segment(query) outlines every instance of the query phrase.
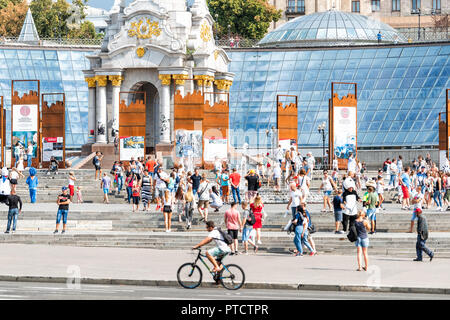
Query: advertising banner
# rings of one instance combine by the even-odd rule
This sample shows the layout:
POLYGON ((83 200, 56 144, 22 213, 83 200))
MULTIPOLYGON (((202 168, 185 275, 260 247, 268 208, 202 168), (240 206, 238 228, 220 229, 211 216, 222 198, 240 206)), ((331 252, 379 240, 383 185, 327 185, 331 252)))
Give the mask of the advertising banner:
POLYGON ((38 105, 12 105, 13 120, 12 127, 12 145, 18 148, 23 149, 25 153, 28 146, 30 142, 33 146, 33 158, 37 158, 38 133, 38 105))
POLYGON ((227 159, 227 139, 209 139, 205 138, 204 140, 205 146, 204 150, 205 154, 204 157, 204 161, 212 162, 215 161, 216 157, 219 159, 227 159))
POLYGON ((357 123, 357 119, 356 108, 352 107, 334 107, 333 113, 334 115, 333 129, 334 143, 334 148, 333 152, 337 159, 348 159, 350 153, 354 154, 356 153, 357 123))
POLYGON ((145 137, 141 136, 132 136, 128 137, 120 137, 120 161, 128 161, 132 158, 136 159, 139 157, 144 157, 145 155, 144 141, 145 137))
POLYGON ((48 162, 50 161, 52 156, 58 161, 63 161, 63 137, 44 137, 42 140, 43 156, 43 160, 44 162, 48 162))
POLYGON ((202 158, 202 131, 200 130, 190 131, 192 130, 176 130, 176 157, 182 158, 185 157, 202 158))

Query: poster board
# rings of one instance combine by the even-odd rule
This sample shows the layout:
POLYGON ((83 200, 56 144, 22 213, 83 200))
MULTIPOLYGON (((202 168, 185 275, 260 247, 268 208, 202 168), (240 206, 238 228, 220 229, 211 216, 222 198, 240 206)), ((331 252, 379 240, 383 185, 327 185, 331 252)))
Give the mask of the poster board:
POLYGON ((213 138, 204 138, 204 161, 213 162, 215 161, 216 157, 220 160, 225 160, 227 159, 228 149, 228 139, 218 138, 219 139, 213 138))
POLYGON ((350 154, 356 155, 356 135, 357 129, 356 124, 357 120, 356 115, 356 108, 342 107, 334 107, 333 114, 334 112, 334 117, 333 126, 334 130, 333 135, 334 139, 333 143, 334 149, 333 155, 338 159, 344 159, 348 160, 350 154))
MULTIPOLYGON (((32 166, 38 168, 41 162, 40 133, 41 128, 40 107, 40 80, 11 80, 11 141, 12 145, 11 160, 12 166, 15 162, 14 151, 15 147, 17 152, 20 149, 26 156, 26 148, 30 142, 33 147, 33 155, 32 166), (24 94, 19 95, 19 90, 24 94), (29 91, 25 92, 25 88, 29 91), (33 87, 34 89, 27 89, 33 87)), ((26 164, 26 160, 24 155, 24 167, 26 164)))
MULTIPOLYGON (((31 143, 33 147, 33 158, 37 158, 38 154, 38 138, 39 106, 36 104, 31 104, 27 105, 23 104, 18 104, 16 105, 12 105, 12 144, 14 148, 17 148, 17 143, 19 144, 21 149, 23 148, 25 154, 28 147, 29 143, 31 143)), ((13 152, 13 158, 15 153, 13 152)))
POLYGON ((124 99, 120 98, 119 111, 119 161, 130 161, 132 156, 135 159, 145 156, 145 146, 146 124, 146 92, 120 92, 119 97, 126 95, 132 99, 128 105, 124 99), (138 98, 138 96, 143 98, 138 98))
POLYGON ((62 143, 62 152, 60 150, 61 145, 56 146, 58 147, 55 157, 58 158, 59 166, 61 169, 66 167, 65 146, 65 93, 44 93, 42 96, 41 125, 41 137, 42 163, 42 168, 48 168, 50 165, 48 158, 50 145, 47 145, 47 154, 44 160, 44 148, 43 144, 48 137, 52 142, 47 143, 62 143), (62 153, 62 159, 59 159, 61 154, 62 153), (53 142, 55 139, 60 141, 53 142))
POLYGON ((63 161, 64 159, 64 138, 62 137, 44 137, 42 140, 43 158, 43 162, 50 162, 52 155, 59 162, 63 161))
POLYGON ((130 161, 132 157, 136 160, 139 157, 145 157, 145 136, 129 136, 127 137, 120 137, 120 157, 121 161, 130 161))
POLYGON ((191 157, 197 160, 202 160, 202 130, 185 130, 181 129, 176 131, 176 146, 175 150, 176 154, 176 157, 181 158, 191 157))
POLYGON ((331 86, 332 97, 329 101, 329 154, 333 156, 329 157, 329 166, 331 166, 334 158, 338 159, 338 165, 339 169, 347 169, 348 161, 350 153, 356 156, 357 154, 357 84, 353 83, 333 82, 331 86), (343 85, 346 87, 353 87, 353 89, 345 90, 347 94, 340 97, 336 88, 339 85, 343 85))

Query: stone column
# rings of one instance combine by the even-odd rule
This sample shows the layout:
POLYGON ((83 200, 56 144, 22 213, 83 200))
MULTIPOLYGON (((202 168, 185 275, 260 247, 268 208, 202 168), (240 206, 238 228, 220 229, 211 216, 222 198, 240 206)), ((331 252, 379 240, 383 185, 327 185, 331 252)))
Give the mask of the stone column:
POLYGON ((96 121, 97 119, 96 128, 96 143, 107 143, 106 135, 107 133, 107 101, 106 92, 107 80, 107 76, 96 76, 95 78, 97 82, 96 111, 96 121))
POLYGON ((180 91, 181 96, 183 96, 184 98, 185 92, 185 85, 187 78, 188 80, 188 75, 186 74, 174 74, 172 76, 175 81, 175 86, 176 84, 175 91, 175 92, 180 91))
POLYGON ((121 84, 123 80, 124 80, 122 76, 116 75, 112 75, 114 76, 108 76, 109 79, 112 83, 113 88, 112 93, 112 109, 113 119, 112 129, 118 132, 119 128, 119 114, 120 96, 121 84))
MULTIPOLYGON (((215 84, 217 88, 217 92, 220 93, 225 93, 229 92, 232 82, 233 81, 222 79, 220 79, 215 81, 215 84)), ((224 94, 217 94, 216 97, 216 102, 225 101, 227 100, 227 96, 224 94)))
POLYGON ((161 81, 162 87, 160 101, 161 101, 160 108, 160 144, 171 144, 170 133, 170 94, 171 74, 159 74, 159 78, 161 81))
POLYGON ((96 82, 95 77, 87 77, 89 78, 85 78, 85 79, 88 84, 89 91, 88 110, 88 133, 90 137, 92 131, 95 138, 96 126, 96 82))

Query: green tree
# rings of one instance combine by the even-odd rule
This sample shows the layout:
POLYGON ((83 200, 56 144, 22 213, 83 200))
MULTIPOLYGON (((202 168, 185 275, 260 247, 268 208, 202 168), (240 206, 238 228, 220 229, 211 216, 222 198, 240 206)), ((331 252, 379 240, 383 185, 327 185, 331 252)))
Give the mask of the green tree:
POLYGON ((5 7, 1 7, 5 1, 2 2, 0 2, 0 35, 6 37, 18 37, 21 31, 23 23, 25 19, 28 8, 27 0, 15 1, 11 1, 7 3, 5 7))
POLYGON ((67 23, 68 18, 72 15, 69 11, 69 4, 64 0, 57 0, 55 3, 51 0, 35 0, 31 2, 30 6, 37 30, 40 37, 45 38, 63 38, 68 34, 69 30, 67 23))
POLYGON ((217 29, 219 37, 226 37, 229 32, 236 34, 243 38, 254 39, 258 40, 264 37, 270 27, 270 23, 278 21, 281 17, 281 10, 277 10, 274 6, 270 5, 267 0, 207 0, 210 11, 213 17, 217 20, 217 29), (216 14, 219 16, 216 18, 216 14))
MULTIPOLYGON (((72 6, 65 0, 33 0, 30 5, 33 17, 35 21, 36 27, 41 38, 75 38, 92 39, 100 37, 95 31, 94 25, 88 21, 83 21, 86 16, 85 11, 88 0, 72 0, 72 6)), ((15 2, 19 0, 11 0, 15 2)), ((0 0, 1 1, 8 1, 6 0, 0 0)))

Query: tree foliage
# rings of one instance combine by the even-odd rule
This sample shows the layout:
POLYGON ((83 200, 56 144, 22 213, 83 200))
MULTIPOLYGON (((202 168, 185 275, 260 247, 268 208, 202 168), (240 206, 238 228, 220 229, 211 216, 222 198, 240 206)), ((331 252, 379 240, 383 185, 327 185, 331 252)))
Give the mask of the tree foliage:
POLYGON ((18 37, 20 34, 22 28, 23 22, 25 19, 28 8, 27 2, 18 0, 14 1, 0 0, 0 35, 7 37, 18 37))
POLYGON ((274 6, 270 5, 267 0, 207 0, 210 11, 217 24, 217 30, 219 37, 227 37, 228 33, 230 32, 244 38, 260 40, 266 34, 270 26, 270 23, 278 21, 281 17, 281 10, 277 10, 274 6))

